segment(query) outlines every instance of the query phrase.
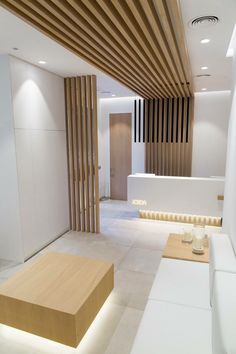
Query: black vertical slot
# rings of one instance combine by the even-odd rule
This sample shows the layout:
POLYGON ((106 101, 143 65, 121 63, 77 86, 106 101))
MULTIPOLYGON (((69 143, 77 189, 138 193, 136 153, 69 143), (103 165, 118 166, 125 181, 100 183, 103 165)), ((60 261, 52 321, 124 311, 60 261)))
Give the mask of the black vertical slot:
POLYGON ((139 113, 138 118, 139 116, 138 123, 139 121, 138 136, 138 141, 141 142, 141 99, 139 99, 139 113))
POLYGON ((186 114, 187 116, 186 131, 186 143, 188 143, 189 137, 188 138, 189 132, 189 109, 190 99, 191 98, 187 97, 187 110, 186 114))
POLYGON ((150 133, 149 129, 150 131, 150 101, 148 98, 147 103, 147 117, 148 121, 147 124, 148 122, 147 127, 147 140, 148 144, 150 141, 150 137, 149 139, 150 133))
POLYGON ((134 100, 134 141, 136 144, 136 122, 137 124, 136 120, 137 118, 136 115, 137 114, 136 110, 137 112, 136 107, 136 100, 134 100))
POLYGON ((145 116, 146 106, 146 102, 147 101, 143 100, 143 144, 145 141, 145 116))
POLYGON ((166 141, 168 144, 169 136, 169 101, 170 103, 169 98, 167 98, 167 103, 166 118, 166 141))
POLYGON ((162 136, 161 140, 162 144, 164 141, 164 101, 165 103, 164 98, 162 98, 162 136))
POLYGON ((179 121, 179 96, 177 99, 177 107, 176 122, 176 143, 178 143, 178 135, 179 121))
POLYGON ((171 125, 171 143, 173 143, 174 129, 174 104, 175 100, 176 99, 172 98, 172 110, 171 125))
POLYGON ((183 138, 184 122, 184 112, 185 100, 183 96, 182 98, 182 110, 181 125, 181 143, 183 143, 183 138))
POLYGON ((156 103, 155 105, 155 100, 153 97, 153 109, 152 114, 153 112, 152 117, 152 143, 154 143, 155 127, 155 109, 156 103))
POLYGON ((156 128, 157 140, 157 144, 159 141, 159 108, 160 100, 158 97, 157 101, 157 105, 156 118, 156 123, 157 121, 156 125, 157 124, 156 128))

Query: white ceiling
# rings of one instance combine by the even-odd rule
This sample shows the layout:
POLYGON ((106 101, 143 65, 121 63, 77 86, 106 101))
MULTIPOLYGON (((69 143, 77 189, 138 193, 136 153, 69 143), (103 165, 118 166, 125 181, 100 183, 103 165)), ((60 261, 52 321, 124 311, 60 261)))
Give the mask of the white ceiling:
POLYGON ((0 7, 0 53, 7 53, 24 60, 63 77, 87 74, 93 74, 97 75, 98 96, 102 98, 112 97, 112 93, 118 97, 129 96, 134 96, 135 93, 118 82, 86 62, 57 43, 49 38, 6 10, 0 7), (44 65, 38 65, 38 60, 44 60, 48 63, 44 65), (20 49, 18 50, 13 50, 14 46, 20 49))
POLYGON ((231 90, 231 82, 232 70, 231 66, 232 58, 227 58, 226 55, 229 44, 236 20, 236 0, 180 0, 185 32, 192 70, 194 85, 194 92, 201 91, 202 88, 207 88, 207 91, 224 90, 231 90), (206 15, 213 15, 219 17, 220 21, 218 24, 205 27, 201 27, 191 28, 189 23, 193 18, 206 15), (200 40, 208 37, 211 41, 207 44, 201 44, 200 40), (195 78, 199 74, 209 74, 212 76, 205 78, 195 78), (207 66, 208 70, 201 70, 201 66, 207 66))
MULTIPOLYGON (((231 58, 227 58, 226 54, 236 19, 236 0, 180 0, 184 25, 194 82, 194 92, 200 91, 204 86, 208 91, 223 90, 229 90, 231 87, 231 58), (206 15, 213 15, 218 16, 220 20, 219 24, 202 28, 198 27, 193 29, 189 25, 189 21, 196 17, 206 15), (200 39, 207 38, 211 39, 210 43, 206 44, 201 44, 200 39), (199 74, 210 74, 212 77, 202 78, 195 78, 199 74), (201 66, 209 66, 208 70, 201 70, 201 66)), ((118 97, 133 96, 136 94, 118 82, 86 62, 60 45, 1 7, 0 8, 0 53, 7 53, 27 61, 59 75, 63 77, 76 75, 89 74, 93 74, 97 75, 98 81, 98 95, 103 98, 112 97, 112 93, 118 97), (44 66, 37 64, 40 59, 48 62, 44 66), (13 50, 14 46, 20 50, 13 50)))

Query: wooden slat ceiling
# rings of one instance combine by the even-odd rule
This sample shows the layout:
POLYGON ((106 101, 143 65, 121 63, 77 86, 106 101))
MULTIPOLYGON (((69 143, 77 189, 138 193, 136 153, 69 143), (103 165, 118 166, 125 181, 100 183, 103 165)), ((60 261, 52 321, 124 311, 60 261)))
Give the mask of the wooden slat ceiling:
POLYGON ((184 34, 179 5, 179 0, 67 0, 0 0, 0 4, 50 37, 85 60, 122 83, 144 98, 167 97, 191 96, 191 72, 184 38, 184 34))

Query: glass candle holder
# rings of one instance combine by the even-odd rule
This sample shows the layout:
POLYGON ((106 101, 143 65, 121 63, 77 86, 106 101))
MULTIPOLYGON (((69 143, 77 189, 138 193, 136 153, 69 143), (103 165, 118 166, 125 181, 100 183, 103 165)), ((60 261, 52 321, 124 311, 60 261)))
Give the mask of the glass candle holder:
POLYGON ((192 230, 187 228, 183 228, 182 235, 182 242, 185 243, 192 243, 193 239, 193 237, 192 230))
POLYGON ((204 246, 205 230, 205 226, 200 224, 195 224, 193 230, 193 244, 192 249, 193 253, 202 254, 204 253, 204 246))

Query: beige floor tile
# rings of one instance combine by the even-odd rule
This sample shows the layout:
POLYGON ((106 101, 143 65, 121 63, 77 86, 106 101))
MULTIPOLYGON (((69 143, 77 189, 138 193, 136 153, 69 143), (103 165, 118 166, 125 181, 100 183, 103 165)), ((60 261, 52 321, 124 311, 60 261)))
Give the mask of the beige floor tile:
POLYGON ((42 254, 50 252, 55 252, 66 253, 76 255, 86 256, 90 253, 89 252, 92 242, 83 240, 81 238, 75 239, 76 238, 71 239, 67 239, 64 237, 58 239, 40 252, 42 254))
POLYGON ((107 240, 110 240, 119 244, 127 246, 131 246, 134 244, 137 237, 140 232, 136 230, 131 230, 124 227, 117 227, 113 225, 109 226, 104 232, 101 232, 101 236, 106 237, 107 240))
POLYGON ((93 258, 111 262, 114 264, 116 270, 120 263, 124 258, 127 254, 130 248, 130 247, 122 245, 109 241, 101 241, 97 240, 92 243, 89 252, 88 257, 92 257, 93 258))
POLYGON ((139 232, 133 244, 134 247, 142 248, 146 248, 154 250, 158 250, 163 251, 167 242, 169 236, 169 232, 162 233, 146 232, 139 232))
POLYGON ((151 274, 136 272, 125 270, 117 270, 115 273, 115 287, 109 298, 110 302, 125 306, 127 306, 141 310, 144 310, 147 302, 149 293, 151 289, 155 276, 151 274))
POLYGON ((129 354, 131 350, 134 339, 143 314, 143 311, 138 310, 127 307, 115 332, 105 353, 106 354, 129 354))
POLYGON ((155 274, 158 268, 162 255, 162 251, 157 250, 153 250, 141 248, 131 248, 130 250, 124 259, 119 266, 119 269, 123 269, 140 272, 146 273, 155 274))

